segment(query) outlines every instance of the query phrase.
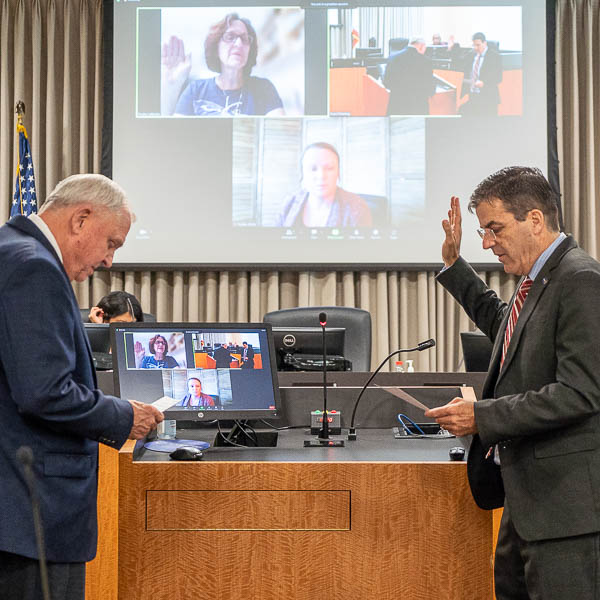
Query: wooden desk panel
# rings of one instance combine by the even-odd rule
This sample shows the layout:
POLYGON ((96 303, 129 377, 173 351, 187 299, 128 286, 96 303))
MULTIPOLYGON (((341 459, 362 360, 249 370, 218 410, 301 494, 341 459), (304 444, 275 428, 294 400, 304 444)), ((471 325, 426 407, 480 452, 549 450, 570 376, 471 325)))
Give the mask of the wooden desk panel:
POLYGON ((288 530, 307 531, 337 531, 350 529, 350 492, 346 490, 253 490, 196 490, 148 491, 146 497, 146 519, 148 531, 234 531, 284 531, 288 530))
POLYGON ((98 516, 98 528, 99 532, 97 553, 96 558, 87 564, 85 596, 87 600, 117 600, 118 582, 118 464, 119 454, 117 450, 101 444, 99 448, 98 516))
POLYGON ((470 496, 464 463, 413 463, 323 462, 301 463, 205 462, 201 463, 133 462, 131 445, 119 454, 119 599, 181 600, 207 598, 218 600, 250 599, 312 599, 318 595, 334 599, 439 598, 491 599, 492 595, 491 572, 492 514, 478 509, 470 496), (260 490, 276 492, 283 490, 350 490, 351 528, 341 531, 149 531, 146 521, 146 497, 155 490, 191 490, 201 488, 205 490, 260 490))

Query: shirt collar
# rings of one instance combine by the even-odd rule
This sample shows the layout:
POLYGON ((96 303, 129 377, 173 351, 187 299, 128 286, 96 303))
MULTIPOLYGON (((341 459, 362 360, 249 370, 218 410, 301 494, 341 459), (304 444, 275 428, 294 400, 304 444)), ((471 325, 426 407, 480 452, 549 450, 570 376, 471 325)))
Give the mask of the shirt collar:
POLYGON ((528 276, 532 280, 534 280, 541 270, 549 258, 555 250, 562 242, 567 237, 564 232, 560 232, 556 238, 542 253, 535 262, 528 276))
POLYGON ((64 264, 61 251, 57 242, 49 227, 45 222, 39 215, 35 213, 31 213, 28 217, 40 230, 47 239, 55 251, 60 261, 64 264))

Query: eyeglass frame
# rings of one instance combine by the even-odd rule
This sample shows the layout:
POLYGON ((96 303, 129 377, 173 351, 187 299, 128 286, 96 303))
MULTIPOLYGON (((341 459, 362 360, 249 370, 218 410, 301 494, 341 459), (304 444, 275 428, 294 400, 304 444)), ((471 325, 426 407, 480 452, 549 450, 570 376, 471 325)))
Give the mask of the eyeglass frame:
POLYGON ((496 240, 496 234, 494 230, 490 228, 477 228, 476 230, 478 234, 482 240, 485 240, 487 236, 489 241, 495 242, 496 240))
POLYGON ((244 34, 238 34, 234 32, 230 31, 225 31, 221 36, 221 41, 228 44, 235 44, 239 38, 243 46, 250 46, 255 38, 248 32, 244 34), (233 39, 229 40, 225 39, 226 36, 233 36, 233 39), (247 41, 244 40, 245 37, 247 41))

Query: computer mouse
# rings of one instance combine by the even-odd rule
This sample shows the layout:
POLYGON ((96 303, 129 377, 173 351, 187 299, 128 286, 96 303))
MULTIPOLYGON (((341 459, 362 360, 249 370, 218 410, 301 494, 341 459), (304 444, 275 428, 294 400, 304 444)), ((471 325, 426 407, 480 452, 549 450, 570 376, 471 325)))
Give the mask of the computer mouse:
POLYGON ((196 461, 201 460, 203 456, 203 452, 199 448, 192 446, 181 446, 172 451, 169 456, 174 460, 189 461, 196 461))
POLYGON ((449 454, 450 460, 455 461, 461 461, 464 459, 465 453, 465 449, 462 447, 453 447, 449 450, 449 454))

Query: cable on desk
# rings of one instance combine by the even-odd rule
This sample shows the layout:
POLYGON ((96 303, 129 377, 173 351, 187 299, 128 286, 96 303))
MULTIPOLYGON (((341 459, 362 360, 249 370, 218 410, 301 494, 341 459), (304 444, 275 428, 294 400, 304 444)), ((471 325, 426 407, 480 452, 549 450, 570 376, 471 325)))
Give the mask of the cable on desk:
POLYGON ((242 448, 247 448, 250 447, 236 442, 235 442, 227 437, 222 430, 220 424, 220 423, 217 419, 217 423, 218 433, 223 440, 226 444, 226 445, 230 445, 242 448))
POLYGON ((257 447, 259 446, 258 442, 258 438, 255 429, 250 425, 248 421, 233 420, 243 434, 245 438, 254 442, 254 446, 257 447))
POLYGON ((259 421, 263 423, 265 425, 277 431, 289 430, 294 429, 310 428, 310 425, 304 424, 306 425, 292 425, 288 426, 278 427, 275 426, 263 419, 259 419, 259 421))
POLYGON ((408 435, 413 435, 416 433, 410 429, 405 422, 404 419, 410 423, 415 429, 418 434, 425 435, 425 432, 411 419, 406 415, 401 413, 397 415, 398 420, 408 435))

